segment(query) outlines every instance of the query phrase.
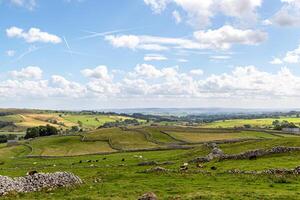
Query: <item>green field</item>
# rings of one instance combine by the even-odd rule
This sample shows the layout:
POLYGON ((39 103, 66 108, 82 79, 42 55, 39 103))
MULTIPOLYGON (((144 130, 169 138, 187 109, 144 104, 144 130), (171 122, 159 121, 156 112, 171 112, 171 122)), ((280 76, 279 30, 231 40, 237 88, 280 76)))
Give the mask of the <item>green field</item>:
POLYGON ((88 142, 81 142, 81 137, 77 136, 63 136, 61 137, 57 136, 59 137, 47 137, 35 139, 28 144, 32 147, 32 151, 30 155, 37 156, 69 156, 89 154, 114 152, 115 150, 112 149, 107 142, 102 141, 88 142))
POLYGON ((286 120, 289 122, 291 122, 297 125, 300 125, 300 118, 292 117, 283 117, 279 118, 271 118, 253 119, 240 119, 228 120, 218 121, 206 124, 200 127, 207 128, 225 128, 242 127, 247 124, 248 125, 250 125, 254 127, 267 127, 272 126, 272 122, 276 120, 280 120, 281 121, 286 120))
POLYGON ((181 199, 185 200, 196 199, 298 199, 300 192, 300 177, 289 175, 238 175, 226 173, 230 169, 251 170, 262 170, 274 168, 284 168, 291 169, 299 166, 300 152, 283 153, 260 157, 255 160, 225 160, 221 161, 215 160, 202 164, 203 168, 199 169, 196 164, 190 163, 188 171, 179 173, 179 166, 195 158, 206 156, 211 150, 206 145, 201 143, 217 140, 221 142, 230 139, 246 139, 247 141, 220 144, 219 147, 227 154, 235 154, 262 148, 267 149, 277 146, 300 147, 300 137, 281 133, 276 135, 263 132, 251 131, 239 131, 232 129, 208 129, 184 127, 166 126, 151 127, 151 126, 124 129, 118 128, 100 129, 79 135, 67 136, 54 136, 38 138, 13 147, 8 147, 4 144, 0 144, 0 175, 22 176, 32 169, 42 172, 66 171, 76 173, 85 183, 74 188, 62 188, 51 191, 45 191, 23 194, 12 194, 1 199, 65 199, 112 200, 136 199, 144 193, 151 191, 157 194, 160 199, 181 199), (168 161, 168 165, 159 165, 171 171, 163 173, 144 173, 143 171, 151 168, 154 166, 138 166, 138 162, 153 161, 160 163, 168 161), (176 149, 177 146, 190 147, 186 149, 176 149), (165 150, 153 150, 161 147, 165 150), (212 165, 217 170, 211 170, 212 165), (129 150, 135 152, 123 152, 129 150))
MULTIPOLYGON (((285 154, 261 158, 255 161, 244 160, 232 161, 213 162, 205 164, 203 169, 209 172, 210 174, 197 173, 198 169, 193 165, 190 166, 190 172, 182 173, 175 172, 163 173, 139 173, 149 167, 136 166, 139 162, 147 160, 153 160, 161 162, 166 161, 174 161, 173 165, 163 166, 169 169, 178 169, 179 165, 197 156, 207 154, 206 149, 201 147, 191 150, 177 150, 146 152, 122 153, 107 155, 82 156, 66 158, 23 158, 24 154, 29 152, 26 147, 20 146, 9 148, 0 148, 1 155, 8 155, 0 170, 1 174, 13 176, 22 176, 28 171, 34 169, 45 172, 63 171, 70 171, 80 176, 86 182, 81 186, 69 189, 60 189, 50 192, 41 192, 13 195, 3 198, 6 199, 105 199, 135 199, 142 194, 148 191, 153 191, 162 199, 274 199, 297 199, 300 193, 300 179, 296 177, 257 176, 251 175, 235 175, 223 173, 227 170, 237 168, 251 170, 259 170, 277 167, 293 168, 299 165, 300 154, 296 153, 285 155, 285 154), (86 161, 79 165, 79 161, 97 160, 101 162, 92 165, 86 161), (210 166, 218 166, 216 171, 210 170, 210 166), (135 157, 137 155, 142 156, 142 159, 135 157), (95 180, 101 180, 96 183, 95 180), (125 158, 124 162, 120 161, 125 158)), ((272 144, 271 140, 268 144, 272 144)))

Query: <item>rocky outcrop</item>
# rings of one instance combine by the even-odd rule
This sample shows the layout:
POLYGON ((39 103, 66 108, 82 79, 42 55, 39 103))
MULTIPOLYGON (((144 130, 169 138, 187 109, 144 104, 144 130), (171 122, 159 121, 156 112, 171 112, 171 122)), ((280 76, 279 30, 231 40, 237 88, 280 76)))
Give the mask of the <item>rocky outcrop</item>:
POLYGON ((82 180, 78 177, 71 173, 65 172, 58 172, 54 173, 36 173, 32 175, 29 175, 24 177, 12 178, 5 176, 0 176, 0 196, 2 196, 8 194, 12 192, 23 193, 38 191, 42 190, 43 189, 47 189, 51 190, 60 187, 67 187, 77 185, 82 183, 82 180))
POLYGON ((152 192, 147 192, 149 193, 146 193, 139 198, 137 199, 140 200, 157 200, 158 199, 156 195, 152 192))
POLYGON ((199 157, 192 160, 189 162, 202 163, 209 162, 214 159, 216 158, 220 158, 225 155, 224 154, 223 151, 219 148, 218 147, 216 143, 208 143, 210 144, 206 144, 208 148, 209 148, 213 149, 210 151, 212 152, 207 155, 208 156, 203 157, 199 157))

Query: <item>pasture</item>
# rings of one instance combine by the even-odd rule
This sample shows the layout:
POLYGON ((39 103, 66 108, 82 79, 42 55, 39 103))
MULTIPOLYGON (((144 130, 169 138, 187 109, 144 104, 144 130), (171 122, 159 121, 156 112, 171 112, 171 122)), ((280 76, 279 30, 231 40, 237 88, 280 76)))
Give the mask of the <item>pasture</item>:
POLYGON ((278 118, 272 118, 252 119, 238 119, 226 120, 218 121, 210 123, 205 124, 200 127, 207 128, 225 128, 242 127, 245 125, 250 125, 253 127, 261 127, 263 128, 272 126, 272 122, 276 120, 282 121, 285 120, 289 122, 291 122, 297 125, 300 125, 300 118, 294 117, 282 117, 278 118))
POLYGON ((84 184, 73 188, 61 188, 54 191, 45 191, 23 194, 12 194, 1 198, 6 200, 15 199, 87 199, 91 200, 102 199, 106 200, 115 199, 119 200, 136 199, 141 195, 150 191, 156 193, 160 199, 282 199, 297 199, 300 193, 300 177, 292 175, 263 175, 241 174, 229 174, 228 170, 236 169, 243 170, 263 170, 275 168, 293 169, 299 165, 300 152, 282 153, 260 157, 255 160, 220 160, 215 159, 207 163, 203 163, 201 168, 195 163, 188 162, 198 157, 206 156, 211 150, 205 143, 215 141, 219 142, 218 146, 227 154, 234 154, 257 149, 267 149, 277 146, 300 147, 300 136, 284 134, 271 134, 266 132, 248 131, 239 131, 232 129, 208 129, 167 126, 152 127, 148 126, 141 127, 101 129, 76 135, 42 137, 27 141, 18 146, 8 147, 4 144, 0 145, 0 175, 22 176, 32 169, 42 172, 66 171, 74 173, 83 179, 84 184), (138 166, 140 162, 156 161, 160 166, 168 170, 167 172, 144 172, 156 166, 138 166), (187 171, 180 171, 179 169, 182 163, 190 163, 187 171), (231 143, 226 143, 230 140, 238 140, 231 143))

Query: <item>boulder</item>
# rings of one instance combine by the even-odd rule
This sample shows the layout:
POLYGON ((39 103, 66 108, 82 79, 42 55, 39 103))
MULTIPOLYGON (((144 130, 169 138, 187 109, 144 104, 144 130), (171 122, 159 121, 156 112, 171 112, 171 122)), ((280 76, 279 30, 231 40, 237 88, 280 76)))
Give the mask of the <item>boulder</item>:
POLYGON ((137 199, 139 200, 158 200, 157 196, 152 192, 149 192, 144 194, 139 198, 137 199))

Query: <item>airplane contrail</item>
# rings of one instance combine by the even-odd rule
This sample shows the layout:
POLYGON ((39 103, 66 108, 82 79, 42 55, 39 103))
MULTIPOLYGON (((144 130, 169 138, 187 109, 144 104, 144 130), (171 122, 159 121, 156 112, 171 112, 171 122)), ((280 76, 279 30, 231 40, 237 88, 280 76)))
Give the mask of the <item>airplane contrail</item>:
POLYGON ((67 53, 68 51, 73 58, 73 52, 69 45, 67 40, 66 39, 64 35, 63 38, 63 39, 66 46, 68 50, 67 53))
POLYGON ((82 31, 92 34, 90 35, 79 38, 79 40, 89 39, 92 38, 99 37, 115 33, 126 32, 139 29, 143 28, 145 27, 141 27, 137 28, 134 28, 122 29, 110 31, 102 32, 98 32, 86 30, 84 30, 82 31))

